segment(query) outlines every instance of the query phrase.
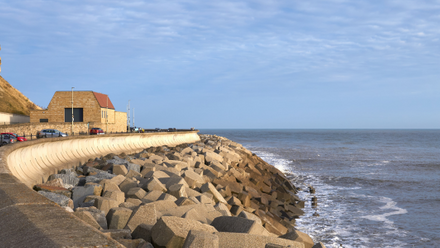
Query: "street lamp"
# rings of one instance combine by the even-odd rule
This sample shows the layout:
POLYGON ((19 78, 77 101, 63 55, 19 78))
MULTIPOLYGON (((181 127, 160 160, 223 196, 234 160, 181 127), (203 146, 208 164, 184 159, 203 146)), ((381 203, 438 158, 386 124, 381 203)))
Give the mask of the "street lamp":
POLYGON ((72 97, 71 104, 72 102, 72 108, 71 106, 72 110, 72 117, 71 132, 73 136, 73 125, 74 119, 73 104, 73 89, 76 87, 71 87, 72 97))

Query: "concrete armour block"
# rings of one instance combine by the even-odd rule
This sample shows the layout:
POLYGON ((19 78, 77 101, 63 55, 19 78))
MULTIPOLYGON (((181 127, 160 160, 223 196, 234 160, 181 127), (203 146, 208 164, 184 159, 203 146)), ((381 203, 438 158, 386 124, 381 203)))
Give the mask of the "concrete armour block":
POLYGON ((223 197, 217 190, 210 182, 203 184, 201 188, 200 189, 201 192, 203 193, 207 192, 213 195, 213 198, 216 203, 219 202, 226 204, 227 203, 225 199, 223 197))
POLYGON ((160 182, 158 178, 154 177, 152 177, 142 185, 142 188, 147 191, 149 192, 154 190, 158 190, 164 192, 168 191, 167 190, 164 184, 160 182))
POLYGON ((107 181, 103 183, 103 192, 110 191, 121 191, 118 185, 115 183, 111 181, 107 181))
POLYGON ((255 220, 258 224, 262 225, 263 224, 260 218, 254 214, 250 213, 246 211, 242 211, 238 216, 239 217, 248 219, 253 220, 255 220))
POLYGON ((109 229, 107 230, 101 230, 101 232, 105 234, 108 237, 116 240, 125 239, 130 239, 132 238, 130 230, 124 229, 109 229))
POLYGON ((226 204, 219 202, 214 206, 215 210, 216 210, 222 214, 224 216, 232 216, 232 215, 229 209, 226 204))
POLYGON ((171 216, 163 216, 158 221, 152 228, 152 240, 154 245, 160 247, 172 248, 177 247, 182 247, 187 236, 190 230, 196 230, 212 232, 216 232, 215 228, 209 225, 198 222, 198 221, 171 216))
POLYGON ((141 199, 141 200, 146 203, 153 202, 153 201, 157 201, 159 197, 163 194, 163 191, 161 190, 153 190, 149 192, 141 199))
POLYGON ((191 230, 188 234, 186 238, 182 248, 219 248, 219 240, 218 236, 214 233, 210 233, 205 231, 191 230))
POLYGON ((127 193, 130 189, 138 186, 136 182, 129 178, 127 178, 119 185, 119 189, 120 188, 122 192, 127 193))
POLYGON ((114 165, 113 168, 113 174, 117 175, 121 175, 125 176, 128 172, 128 171, 125 165, 114 165))
POLYGON ((176 205, 180 206, 191 205, 197 204, 195 202, 191 200, 186 197, 181 197, 179 198, 175 201, 176 205))
POLYGON ((102 229, 98 222, 95 219, 90 212, 86 211, 78 211, 73 213, 74 215, 83 221, 97 229, 102 229))
POLYGON ((107 223, 106 216, 103 211, 100 210, 93 206, 92 207, 88 207, 80 208, 75 209, 75 212, 79 212, 84 211, 89 212, 100 226, 102 230, 103 229, 107 229, 108 227, 107 223))
POLYGON ((119 186, 122 182, 126 179, 125 176, 121 175, 118 175, 109 180, 119 186))
POLYGON ((137 239, 141 238, 148 242, 152 243, 151 234, 151 230, 153 226, 154 225, 140 224, 139 224, 132 233, 132 237, 135 239, 137 239))
POLYGON ((221 216, 214 219, 211 225, 215 227, 219 232, 226 232, 245 233, 259 235, 265 235, 266 231, 263 226, 259 224, 254 220, 247 219, 238 217, 221 216))
POLYGON ((174 184, 168 188, 168 193, 171 195, 175 196, 177 198, 184 197, 188 197, 186 189, 188 187, 182 184, 174 184))
POLYGON ((127 178, 136 178, 138 179, 143 178, 142 174, 133 170, 129 170, 129 171, 126 175, 127 178))
POLYGON ((311 248, 326 248, 324 244, 321 242, 317 243, 311 248))
POLYGON ((111 208, 118 207, 119 203, 115 200, 107 197, 99 197, 95 199, 94 206, 98 209, 104 212, 105 215, 108 215, 107 214, 111 208))
POLYGON ((106 217, 107 218, 108 226, 109 229, 123 229, 126 225, 132 213, 132 209, 124 208, 117 207, 115 208, 111 208, 106 217))
POLYGON ((125 196, 124 192, 120 191, 106 191, 105 193, 104 191, 103 197, 107 197, 116 200, 116 201, 118 204, 118 205, 124 202, 125 200, 125 196))
POLYGON ((143 199, 141 198, 145 197, 146 193, 142 188, 138 187, 134 187, 134 188, 129 189, 126 195, 127 199, 128 198, 143 199))
POLYGON ((133 231, 141 224, 152 225, 156 224, 157 218, 156 205, 152 204, 146 204, 148 205, 143 205, 139 206, 136 210, 134 210, 128 221, 126 227, 133 231))
POLYGON ((215 234, 219 237, 219 248, 276 248, 305 248, 304 244, 298 242, 280 238, 256 235, 241 233, 220 232, 215 234))
POLYGON ((304 244, 305 248, 312 248, 314 245, 314 243, 310 236, 304 233, 297 230, 293 230, 295 231, 289 232, 279 237, 280 238, 286 239, 299 242, 304 244))
POLYGON ((205 183, 205 181, 202 176, 191 170, 186 170, 182 175, 182 176, 187 183, 190 188, 201 187, 201 185, 205 183))
POLYGON ((123 245, 127 248, 144 248, 151 247, 149 243, 142 239, 118 239, 117 241, 123 245))

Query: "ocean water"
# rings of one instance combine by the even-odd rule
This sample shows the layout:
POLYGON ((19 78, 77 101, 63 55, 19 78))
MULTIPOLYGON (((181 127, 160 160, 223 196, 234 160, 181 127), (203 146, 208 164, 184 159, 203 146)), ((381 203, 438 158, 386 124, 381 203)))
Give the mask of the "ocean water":
POLYGON ((272 165, 287 173, 295 186, 306 189, 309 185, 315 187, 318 200, 318 207, 311 207, 310 200, 313 195, 302 190, 298 195, 306 202, 305 215, 297 220, 297 228, 307 233, 316 241, 321 241, 328 247, 440 247, 440 130, 287 130, 283 129, 273 130, 212 130, 206 129, 199 132, 205 134, 215 134, 240 143, 272 165), (316 212, 320 216, 313 216, 316 212))

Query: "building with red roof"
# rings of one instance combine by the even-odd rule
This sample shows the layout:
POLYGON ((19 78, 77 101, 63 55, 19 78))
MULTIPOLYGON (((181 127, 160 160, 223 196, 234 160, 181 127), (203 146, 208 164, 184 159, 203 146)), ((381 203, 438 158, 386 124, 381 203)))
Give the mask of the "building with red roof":
POLYGON ((93 127, 101 128, 106 132, 119 132, 127 130, 127 113, 116 111, 114 106, 108 95, 101 93, 90 91, 56 91, 50 102, 47 109, 31 111, 30 116, 30 123, 72 123, 72 117, 74 124, 88 124, 89 129, 93 127))

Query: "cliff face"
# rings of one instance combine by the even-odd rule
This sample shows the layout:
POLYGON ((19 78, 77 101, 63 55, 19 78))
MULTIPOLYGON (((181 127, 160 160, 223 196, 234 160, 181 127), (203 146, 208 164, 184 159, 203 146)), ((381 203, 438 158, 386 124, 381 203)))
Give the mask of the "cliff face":
POLYGON ((19 91, 9 84, 4 78, 0 76, 0 112, 10 113, 17 114, 26 115, 30 116, 30 110, 37 110, 42 109, 36 105, 25 96, 19 91))

